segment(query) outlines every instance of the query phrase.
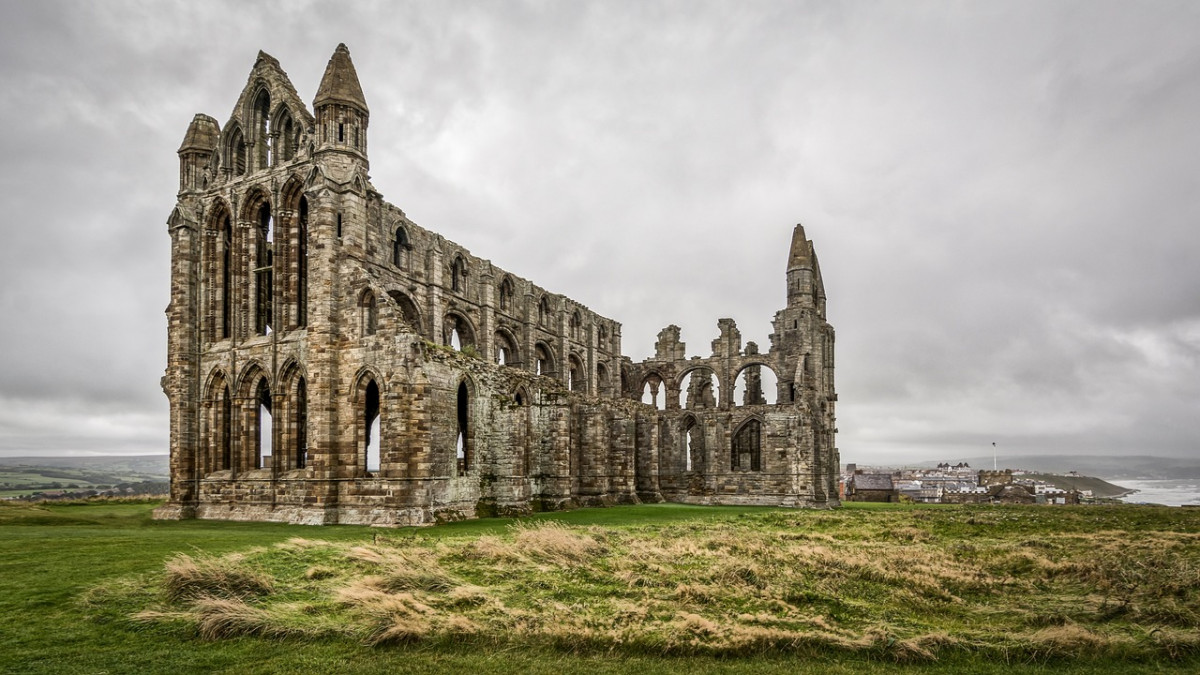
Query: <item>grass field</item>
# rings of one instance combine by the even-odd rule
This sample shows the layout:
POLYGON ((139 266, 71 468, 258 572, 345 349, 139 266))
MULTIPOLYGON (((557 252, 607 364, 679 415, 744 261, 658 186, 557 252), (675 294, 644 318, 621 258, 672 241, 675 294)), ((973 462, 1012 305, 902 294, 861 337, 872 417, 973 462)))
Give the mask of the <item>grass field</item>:
POLYGON ((934 672, 1197 672, 1200 664, 1200 512, 1148 507, 850 507, 828 512, 653 505, 544 514, 520 522, 490 518, 418 530, 149 520, 154 503, 35 506, 0 505, 0 673, 257 672, 722 672, 813 673, 934 672))

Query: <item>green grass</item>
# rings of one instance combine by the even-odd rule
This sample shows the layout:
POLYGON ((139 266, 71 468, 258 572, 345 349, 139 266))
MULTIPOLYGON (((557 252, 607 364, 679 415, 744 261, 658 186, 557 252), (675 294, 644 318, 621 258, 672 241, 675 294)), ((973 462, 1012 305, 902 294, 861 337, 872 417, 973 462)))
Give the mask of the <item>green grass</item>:
MULTIPOLYGON (((195 521, 158 522, 148 519, 153 503, 36 507, 0 504, 0 672, 480 672, 789 672, 857 673, 866 672, 1194 672, 1200 667, 1194 622, 1199 590, 1186 584, 1200 565, 1200 512, 1150 507, 943 507, 858 505, 828 512, 652 505, 541 514, 515 529, 507 519, 466 521, 433 528, 392 530, 195 521), (191 614, 198 594, 186 589, 170 599, 167 563, 182 553, 214 569, 249 570, 270 580, 227 587, 288 638, 247 635, 203 640, 191 614), (783 629, 818 617, 845 635, 862 635, 877 626, 885 636, 866 650, 801 650, 761 643, 752 648, 705 649, 706 620, 722 626, 759 625, 738 616, 770 613, 775 594, 795 609, 778 613, 783 629), (413 598, 434 610, 433 624, 458 611, 479 626, 509 626, 509 635, 477 631, 432 633, 368 647, 368 643, 405 613, 380 594, 413 598), (1080 626, 1099 641, 1074 652, 1022 644, 1022 637, 1063 626, 1080 626), (940 631, 967 637, 920 663, 905 663, 896 644, 940 631), (546 607, 566 631, 518 631, 492 602, 530 615, 546 607), (626 644, 613 644, 607 625, 630 621, 640 605, 650 607, 649 633, 626 644), (385 580, 359 605, 335 600, 333 593, 362 582, 365 575, 385 580), (175 613, 174 618, 134 621, 131 616, 146 610, 175 613), (1175 655, 1161 647, 1164 634, 1183 645, 1175 655), (803 548, 828 551, 801 564, 803 548), (696 593, 675 593, 682 582, 700 587, 696 593), (320 545, 286 544, 295 538, 328 542, 320 545), (537 528, 549 520, 567 528, 537 528), (695 552, 676 547, 694 542, 695 552)), ((1079 633, 1049 631, 1061 641, 1079 633)))

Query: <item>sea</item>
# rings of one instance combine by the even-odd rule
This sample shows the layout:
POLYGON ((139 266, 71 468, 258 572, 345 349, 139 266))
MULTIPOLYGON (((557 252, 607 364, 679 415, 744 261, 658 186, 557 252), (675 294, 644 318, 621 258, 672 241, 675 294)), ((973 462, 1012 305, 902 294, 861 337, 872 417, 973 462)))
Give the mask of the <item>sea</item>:
POLYGON ((1128 480, 1122 479, 1108 480, 1112 484, 1137 491, 1120 498, 1127 503, 1145 503, 1172 506, 1200 506, 1200 478, 1185 479, 1128 480))

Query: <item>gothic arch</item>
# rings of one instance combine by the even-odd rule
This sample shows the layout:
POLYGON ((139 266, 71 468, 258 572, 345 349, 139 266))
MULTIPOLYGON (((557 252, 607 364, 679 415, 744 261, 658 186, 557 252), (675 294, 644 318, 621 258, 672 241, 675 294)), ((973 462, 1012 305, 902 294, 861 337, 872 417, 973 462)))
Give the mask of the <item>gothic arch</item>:
POLYGON ((551 376, 556 372, 555 368, 556 364, 556 356, 551 345, 544 341, 538 341, 534 347, 533 360, 531 364, 533 372, 538 375, 551 376))
POLYGON ((253 96, 249 99, 251 103, 246 119, 250 121, 249 126, 251 130, 250 139, 254 149, 254 162, 251 171, 261 170, 270 166, 272 162, 270 143, 271 130, 271 96, 268 88, 265 84, 260 82, 253 96))
POLYGON ((779 378, 773 367, 764 361, 756 359, 743 363, 733 375, 733 387, 730 400, 733 406, 754 405, 772 405, 778 403, 778 390, 779 378), (769 373, 770 385, 765 387, 762 380, 764 368, 769 373))
POLYGON ((732 471, 762 471, 762 443, 763 435, 762 431, 763 421, 759 416, 753 415, 748 417, 739 424, 731 438, 730 459, 730 467, 732 471))
POLYGON ((406 229, 403 225, 401 221, 397 221, 393 232, 392 249, 392 265, 400 269, 406 269, 409 265, 408 256, 412 246, 406 229))
POLYGON ((276 414, 277 424, 280 428, 276 436, 279 440, 280 450, 274 454, 281 469, 302 469, 307 467, 307 429, 308 407, 307 382, 303 366, 292 357, 288 357, 280 371, 280 376, 276 379, 280 384, 282 407, 276 414))
POLYGON ((235 444, 235 454, 239 455, 233 462, 241 470, 269 468, 276 437, 275 432, 273 395, 274 387, 269 370, 255 359, 243 368, 238 384, 238 398, 241 419, 239 443, 235 444))
POLYGON ((455 310, 449 310, 443 320, 443 345, 454 346, 459 350, 463 350, 470 346, 476 345, 475 330, 470 320, 462 313, 455 310))
POLYGON ((234 269, 238 259, 235 240, 235 230, 232 217, 232 211, 223 199, 217 198, 213 203, 208 215, 206 227, 209 235, 204 238, 204 249, 202 265, 205 277, 209 282, 204 286, 206 294, 205 333, 209 341, 219 341, 233 336, 235 297, 234 289, 235 281, 234 269))
POLYGON ((396 306, 395 312, 400 320, 411 327, 412 332, 413 331, 424 336, 425 332, 419 308, 415 301, 404 292, 400 290, 393 289, 388 291, 388 295, 396 306))
POLYGON ((705 443, 703 426, 695 414, 688 413, 680 419, 681 440, 680 447, 682 451, 682 469, 686 472, 703 472, 705 468, 705 443))
POLYGON ((680 392, 679 407, 687 409, 704 408, 716 408, 721 405, 720 392, 723 387, 720 376, 714 368, 706 364, 697 364, 689 366, 680 373, 675 382, 676 389, 680 392), (699 384, 694 381, 697 376, 702 378, 704 374, 708 375, 707 382, 701 380, 699 384))
POLYGON ((350 393, 355 432, 354 438, 357 457, 357 466, 362 474, 369 475, 382 469, 384 440, 383 434, 386 412, 383 408, 384 392, 381 378, 376 370, 369 366, 363 366, 356 375, 350 393))
POLYGON ((642 383, 638 391, 641 402, 654 406, 657 410, 666 410, 668 391, 667 383, 671 380, 665 379, 657 369, 651 369, 643 375, 642 383))
POLYGON ((240 124, 237 120, 231 120, 225 130, 225 136, 222 153, 223 157, 222 163, 230 177, 239 177, 247 174, 248 153, 249 153, 245 137, 240 124))
POLYGON ((506 274, 501 281, 498 287, 498 306, 501 311, 514 312, 515 308, 514 291, 514 285, 511 276, 506 274))
POLYGON ((199 474, 204 475, 217 471, 228 470, 233 467, 233 441, 234 415, 235 410, 229 381, 222 369, 215 367, 210 373, 205 384, 203 397, 205 413, 202 422, 206 444, 203 454, 199 459, 199 474))
POLYGON ((455 475, 464 476, 474 468, 476 463, 475 452, 475 425, 471 410, 475 397, 475 386, 470 377, 464 375, 459 381, 455 394, 456 405, 455 434, 455 475))
POLYGON ((468 280, 469 270, 464 256, 460 253, 456 253, 453 258, 450 266, 448 270, 450 279, 449 288, 454 292, 462 294, 466 294, 468 287, 468 280))
POLYGON ((568 355, 567 366, 567 384, 569 390, 579 392, 588 392, 586 371, 581 357, 576 353, 573 352, 568 355))
POLYGON ((515 336, 510 329, 504 326, 501 326, 496 329, 494 339, 495 337, 494 353, 497 364, 513 367, 519 367, 521 363, 518 342, 515 336))
POLYGON ((290 161, 299 153, 299 140, 302 127, 299 121, 301 117, 294 114, 290 107, 281 103, 274 111, 271 117, 271 127, 275 148, 273 164, 277 165, 281 162, 290 161))
POLYGON ((369 287, 362 290, 358 297, 357 305, 359 309, 360 331, 360 336, 364 337, 376 335, 378 327, 378 304, 374 291, 369 287))
POLYGON ((274 280, 279 289, 282 306, 283 322, 288 329, 307 326, 309 205, 301 175, 292 174, 286 181, 281 191, 277 241, 275 245, 275 266, 278 271, 274 280))

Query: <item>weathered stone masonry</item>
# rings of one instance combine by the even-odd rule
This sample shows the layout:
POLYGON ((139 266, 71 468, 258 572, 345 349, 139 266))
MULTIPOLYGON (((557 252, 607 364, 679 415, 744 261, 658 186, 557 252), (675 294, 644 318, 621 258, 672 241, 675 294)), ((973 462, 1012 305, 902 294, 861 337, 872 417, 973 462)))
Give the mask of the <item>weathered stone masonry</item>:
POLYGON ((837 504, 832 329, 825 319, 825 292, 813 246, 796 225, 787 267, 787 307, 776 314, 768 352, 742 340, 733 320, 721 319, 710 357, 688 359, 674 325, 660 333, 654 358, 636 364, 621 354, 621 324, 505 270, 413 222, 375 190, 368 176, 367 132, 370 114, 348 51, 340 44, 330 60, 309 113, 276 59, 260 52, 243 92, 223 128, 210 116, 196 115, 180 148, 180 191, 168 224, 172 251, 167 370, 162 385, 170 402, 172 495, 155 517, 408 525, 479 515, 640 501, 825 506, 837 504))

